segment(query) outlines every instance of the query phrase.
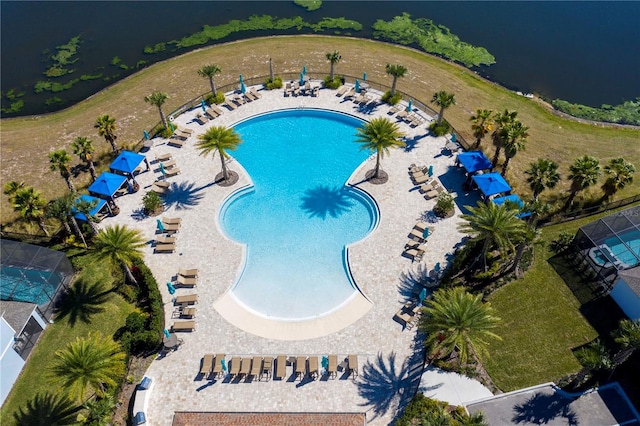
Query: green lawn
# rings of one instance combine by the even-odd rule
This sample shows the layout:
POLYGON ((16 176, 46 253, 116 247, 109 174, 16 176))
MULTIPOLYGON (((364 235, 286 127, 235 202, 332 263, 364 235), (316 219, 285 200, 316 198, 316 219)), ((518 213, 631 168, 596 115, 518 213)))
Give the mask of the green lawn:
MULTIPOLYGON (((586 307, 581 305, 567 285, 548 261, 553 255, 546 246, 536 246, 535 251, 535 260, 532 267, 523 278, 506 285, 492 294, 489 299, 497 314, 503 321, 495 332, 504 339, 499 342, 491 342, 489 359, 483 359, 484 366, 496 385, 505 392, 550 381, 555 381, 580 369, 580 365, 571 350, 588 342, 597 337, 598 333, 591 323, 582 315, 586 307)), ((547 245, 563 231, 576 232, 578 228, 612 212, 609 212, 566 223, 542 228, 542 238, 547 245)))
MULTIPOLYGON (((98 331, 105 335, 112 336, 117 329, 124 325, 127 315, 134 310, 134 306, 125 301, 118 293, 111 292, 100 306, 103 310, 89 316, 89 322, 78 320, 72 325, 68 316, 55 322, 47 327, 30 356, 26 365, 2 407, 0 418, 0 424, 5 425, 14 424, 13 417, 14 412, 37 394, 49 392, 54 394, 59 391, 59 387, 53 383, 47 373, 55 358, 54 352, 62 348, 79 336, 85 336, 91 331, 98 331)), ((93 274, 92 279, 98 279, 110 287, 113 283, 105 268, 101 269, 87 268, 83 274, 93 274)))

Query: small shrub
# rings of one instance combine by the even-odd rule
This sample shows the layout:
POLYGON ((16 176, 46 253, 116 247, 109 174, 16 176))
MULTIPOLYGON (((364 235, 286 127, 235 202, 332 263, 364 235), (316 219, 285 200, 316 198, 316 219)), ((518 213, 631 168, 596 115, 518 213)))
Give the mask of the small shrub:
POLYGON ((484 280, 492 278, 498 271, 501 265, 499 261, 498 260, 494 260, 491 264, 487 271, 479 272, 478 273, 474 275, 474 278, 478 280, 484 280))
POLYGON ((212 105, 210 104, 214 104, 218 105, 221 104, 225 101, 225 97, 224 93, 220 92, 216 92, 218 93, 215 96, 211 93, 210 93, 204 96, 204 99, 207 104, 212 105))
POLYGON ((453 196, 446 192, 442 192, 438 197, 436 204, 434 208, 434 213, 439 217, 446 217, 452 214, 454 210, 455 205, 453 196))
POLYGON ((162 200, 156 192, 150 191, 145 194, 143 198, 143 206, 146 214, 151 215, 157 214, 162 211, 162 200))
POLYGON ((385 92, 381 99, 384 103, 385 102, 390 105, 395 105, 399 103, 402 98, 402 95, 398 92, 395 93, 395 95, 391 96, 391 92, 390 90, 385 92))
POLYGON ((331 89, 335 89, 334 90, 338 88, 342 85, 342 80, 338 77, 334 77, 333 81, 332 79, 331 81, 330 76, 326 76, 323 83, 325 87, 331 89))
POLYGON ((152 137, 158 136, 164 138, 170 138, 173 133, 173 131, 169 128, 165 127, 161 124, 160 123, 157 127, 152 130, 152 137))
POLYGON ((439 125, 438 126, 437 121, 433 121, 429 126, 429 130, 436 136, 443 136, 450 132, 451 128, 449 124, 445 121, 444 121, 439 125))
POLYGON ((275 76, 273 80, 269 78, 265 81, 264 85, 267 90, 281 89, 283 87, 283 83, 281 77, 275 76))
POLYGON ((551 251, 557 254, 561 253, 568 249, 571 245, 573 241, 574 237, 574 233, 568 231, 564 231, 559 234, 557 238, 552 241, 549 247, 551 251))

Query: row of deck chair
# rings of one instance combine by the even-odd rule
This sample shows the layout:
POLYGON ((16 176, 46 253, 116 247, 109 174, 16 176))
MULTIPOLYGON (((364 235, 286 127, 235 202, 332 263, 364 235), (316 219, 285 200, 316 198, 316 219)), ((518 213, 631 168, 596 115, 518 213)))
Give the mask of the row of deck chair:
POLYGON ((434 232, 434 228, 428 227, 426 223, 422 222, 418 222, 410 232, 408 236, 409 240, 405 245, 404 249, 403 256, 410 258, 414 261, 420 261, 425 253, 427 249, 426 243, 430 235, 434 232))
POLYGON ((438 181, 434 179, 428 184, 421 185, 420 192, 424 194, 425 199, 429 200, 438 196, 445 191, 444 187, 438 181))
POLYGON ((429 167, 426 166, 420 167, 411 164, 409 172, 412 180, 415 185, 419 185, 429 183, 433 179, 432 176, 429 176, 428 171, 429 167))
POLYGON ((207 107, 206 108, 203 113, 198 113, 195 118, 201 123, 199 124, 204 124, 210 120, 213 120, 225 112, 215 104, 207 107))
POLYGON ((418 321, 421 310, 421 306, 416 304, 415 302, 410 301, 405 304, 394 316, 394 318, 400 320, 404 325, 406 329, 411 329, 418 321))
POLYGON ((177 321, 172 324, 171 329, 172 332, 193 331, 195 330, 196 323, 192 320, 188 320, 190 321, 177 321))
POLYGON ((188 269, 180 268, 177 275, 175 281, 177 285, 184 287, 195 287, 197 284, 197 279, 198 269, 188 269))

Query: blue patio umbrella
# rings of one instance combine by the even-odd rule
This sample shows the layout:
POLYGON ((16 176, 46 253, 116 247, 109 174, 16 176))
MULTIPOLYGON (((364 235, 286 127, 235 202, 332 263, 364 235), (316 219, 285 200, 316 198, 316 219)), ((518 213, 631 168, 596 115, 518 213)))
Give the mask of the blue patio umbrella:
POLYGON ((355 90, 356 92, 360 92, 360 83, 358 79, 356 79, 355 84, 355 90))
POLYGON ((165 232, 165 228, 164 228, 163 224, 160 219, 157 219, 157 225, 158 229, 162 232, 165 232))
POLYGON ((299 84, 302 85, 300 86, 304 85, 305 81, 304 83, 304 75, 301 71, 300 76, 299 84))
POLYGON ((307 71, 306 65, 304 65, 302 71, 303 75, 306 75, 307 71))
POLYGON ((204 100, 204 98, 203 100, 202 98, 201 105, 203 112, 206 111, 206 104, 204 100))
POLYGON ((165 337, 169 338, 171 336, 170 332, 166 329, 164 329, 163 332, 165 336, 165 337))
POLYGON ((409 100, 408 105, 406 110, 409 112, 413 111, 412 110, 412 100, 409 100))
POLYGON ((241 80, 240 85, 240 90, 242 94, 243 92, 243 95, 246 91, 246 86, 243 80, 242 82, 241 80))
POLYGON ((116 191, 121 188, 126 181, 127 180, 125 176, 108 172, 104 172, 89 186, 88 190, 90 194, 94 194, 100 196, 104 196, 112 198, 116 191))
POLYGON ((173 295, 176 291, 175 286, 174 288, 173 284, 170 282, 165 283, 167 284, 169 294, 173 295))
POLYGON ((478 187, 485 197, 490 197, 490 196, 510 191, 511 189, 510 185, 506 181, 499 173, 495 172, 479 175, 474 175, 472 178, 478 187))
POLYGON ((457 141, 457 137, 455 131, 453 134, 452 132, 451 140, 452 142, 456 142, 457 141))
POLYGON ((428 169, 428 172, 427 173, 429 177, 432 177, 433 175, 433 165, 430 165, 428 169))
MULTIPOLYGON (((509 195, 495 198, 491 201, 494 203, 500 205, 500 204, 511 203, 515 205, 521 209, 524 207, 524 203, 517 194, 511 194, 509 195)), ((523 218, 531 216, 531 212, 525 212, 517 213, 516 217, 523 218)))
MULTIPOLYGON (((92 216, 96 215, 106 204, 106 200, 82 194, 76 201, 76 205, 80 201, 85 201, 91 203, 95 203, 94 207, 90 210, 89 214, 92 216)), ((78 212, 75 207, 72 207, 72 212, 74 213, 74 217, 79 220, 88 221, 88 219, 84 213, 78 212)))
POLYGON ((122 151, 112 162, 109 167, 112 172, 120 172, 126 174, 132 175, 133 173, 145 159, 145 156, 134 152, 128 151, 122 151))
POLYGON ((366 81, 367 79, 367 74, 365 71, 363 74, 363 81, 366 81))
POLYGON ((149 140, 150 137, 149 134, 145 129, 143 132, 143 133, 145 140, 149 140))
POLYGON ((468 173, 473 173, 477 171, 489 169, 493 166, 491 162, 482 151, 472 151, 458 154, 457 158, 457 162, 463 165, 463 166, 468 173))

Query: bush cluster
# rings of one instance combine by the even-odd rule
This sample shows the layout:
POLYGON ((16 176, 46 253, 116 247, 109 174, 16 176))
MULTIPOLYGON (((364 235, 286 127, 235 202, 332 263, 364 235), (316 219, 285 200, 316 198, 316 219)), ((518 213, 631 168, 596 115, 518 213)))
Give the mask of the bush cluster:
POLYGON ((445 121, 443 121, 439 124, 438 125, 437 121, 433 121, 429 126, 429 130, 436 136, 438 137, 443 136, 450 132, 451 128, 449 124, 445 121))
POLYGON ((384 103, 385 102, 390 105, 395 105, 399 103, 402 98, 402 95, 398 92, 396 92, 392 97, 391 92, 390 90, 385 92, 381 99, 384 103))
POLYGON ((208 94, 204 96, 204 99, 206 103, 210 105, 214 104, 218 105, 223 103, 225 101, 225 97, 224 93, 220 92, 217 92, 215 96, 211 93, 208 94))
POLYGON ((334 90, 338 88, 342 85, 342 79, 338 77, 334 77, 333 81, 332 79, 331 81, 330 76, 326 76, 323 83, 325 87, 331 89, 335 89, 334 90))
POLYGON ((264 85, 267 90, 280 89, 283 87, 283 83, 281 77, 275 76, 273 80, 272 81, 270 77, 265 81, 264 85))

